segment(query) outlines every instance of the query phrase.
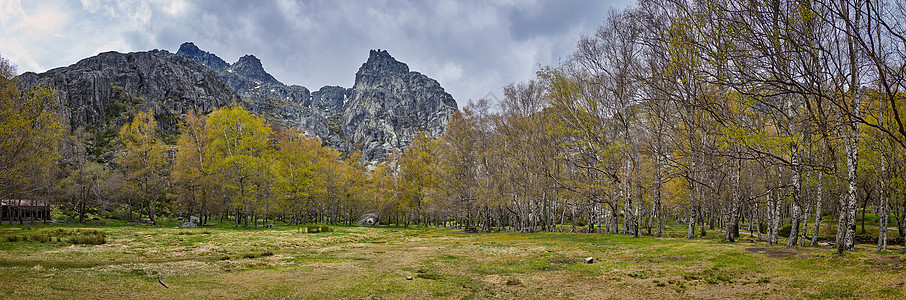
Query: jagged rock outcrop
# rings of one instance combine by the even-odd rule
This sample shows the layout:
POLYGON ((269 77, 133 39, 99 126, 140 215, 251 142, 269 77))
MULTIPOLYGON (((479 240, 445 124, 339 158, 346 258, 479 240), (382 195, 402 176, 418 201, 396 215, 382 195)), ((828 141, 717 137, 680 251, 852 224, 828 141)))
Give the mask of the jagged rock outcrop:
POLYGON ((119 118, 120 113, 130 108, 145 111, 151 109, 156 116, 161 127, 165 129, 174 129, 179 116, 191 110, 205 112, 239 101, 238 95, 229 87, 209 68, 193 60, 178 56, 166 51, 152 50, 153 51, 128 53, 106 52, 80 61, 67 67, 58 68, 39 74, 29 72, 19 76, 20 90, 27 90, 39 83, 51 84, 56 91, 62 115, 66 117, 73 129, 82 126, 105 127, 113 119, 119 118))
POLYGON ((432 138, 439 138, 443 133, 450 116, 457 109, 455 100, 434 80, 417 72, 411 72, 406 64, 396 60, 385 50, 372 50, 367 61, 358 70, 353 88, 326 86, 310 93, 302 86, 285 86, 266 72, 258 59, 250 55, 244 56, 231 66, 215 55, 201 50, 192 43, 184 43, 176 55, 193 58, 215 70, 229 86, 233 87, 251 109, 287 126, 303 128, 310 134, 319 136, 327 144, 342 151, 360 150, 364 159, 371 163, 381 162, 390 153, 406 149, 418 131, 424 131, 432 138))
POLYGON ((214 54, 200 49, 190 41, 181 45, 176 55, 193 59, 214 70, 226 84, 234 90, 245 100, 254 106, 258 102, 267 100, 297 103, 306 106, 311 97, 308 88, 296 85, 287 86, 282 83, 266 72, 260 60, 253 55, 245 55, 233 64, 228 64, 222 59, 214 54))
POLYGON ((271 75, 265 71, 259 59, 253 55, 244 55, 235 63, 230 66, 229 71, 259 84, 267 84, 284 85, 271 75))
POLYGON ((368 59, 359 69, 350 99, 346 106, 343 117, 343 129, 347 138, 357 146, 361 145, 363 159, 370 161, 381 161, 390 153, 397 150, 406 149, 420 129, 434 139, 439 138, 443 133, 451 115, 457 108, 456 103, 450 94, 446 93, 437 81, 417 72, 410 72, 407 65, 396 60, 385 50, 372 50, 368 59))
POLYGON ((193 42, 187 42, 182 44, 178 50, 177 55, 190 58, 207 66, 215 70, 222 70, 231 67, 228 63, 216 55, 212 53, 199 49, 193 42))
POLYGON ((245 55, 233 64, 227 64, 224 60, 209 52, 201 50, 191 42, 186 42, 181 45, 176 55, 194 59, 214 70, 226 84, 236 91, 247 108, 251 111, 283 123, 288 126, 302 128, 309 134, 324 136, 328 131, 325 117, 317 117, 311 110, 311 93, 307 88, 297 85, 285 85, 266 72, 260 60, 252 55, 245 55))
POLYGON ((330 114, 334 115, 343 113, 345 103, 347 102, 347 98, 351 95, 352 90, 338 86, 325 86, 315 92, 312 92, 311 96, 312 96, 311 104, 309 106, 315 109, 327 111, 330 114))

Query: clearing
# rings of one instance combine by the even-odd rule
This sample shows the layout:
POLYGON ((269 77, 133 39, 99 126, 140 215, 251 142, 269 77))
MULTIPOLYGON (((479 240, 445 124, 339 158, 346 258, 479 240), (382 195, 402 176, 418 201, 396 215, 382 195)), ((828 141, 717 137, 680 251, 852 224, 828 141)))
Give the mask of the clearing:
POLYGON ((136 299, 209 298, 582 298, 591 299, 614 298, 905 298, 906 262, 902 245, 892 245, 889 253, 875 254, 872 245, 860 245, 855 253, 837 256, 830 247, 792 248, 769 246, 744 235, 735 243, 719 242, 717 235, 691 240, 680 238, 683 228, 672 229, 665 238, 579 233, 469 233, 441 228, 361 227, 330 226, 330 232, 308 233, 308 226, 286 226, 270 229, 249 229, 224 226, 187 229, 162 228, 122 223, 104 226, 58 224, 0 225, 0 299, 119 298, 136 299), (96 245, 71 239, 78 236, 96 237, 102 232, 107 243, 96 245), (594 257, 594 264, 583 263, 585 257, 594 257), (159 276, 169 289, 158 283, 159 276))

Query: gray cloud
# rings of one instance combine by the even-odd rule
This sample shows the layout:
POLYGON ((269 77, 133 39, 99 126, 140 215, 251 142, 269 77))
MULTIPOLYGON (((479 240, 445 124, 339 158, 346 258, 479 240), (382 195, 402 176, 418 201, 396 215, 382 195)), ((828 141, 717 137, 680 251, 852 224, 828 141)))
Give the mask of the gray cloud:
POLYGON ((255 1, 233 0, 168 1, 154 0, 145 1, 85 0, 31 1, 8 0, 0 6, 0 54, 19 65, 20 71, 41 71, 70 64, 103 51, 141 51, 158 48, 175 51, 182 42, 190 41, 232 63, 245 54, 253 54, 261 59, 266 70, 286 84, 301 84, 313 90, 325 85, 352 86, 357 68, 367 59, 368 49, 386 49, 396 58, 418 71, 438 80, 462 105, 470 99, 478 99, 492 92, 497 94, 505 84, 532 78, 539 65, 551 65, 571 54, 580 34, 591 32, 603 21, 609 8, 624 8, 632 0, 602 1, 343 1, 255 1))

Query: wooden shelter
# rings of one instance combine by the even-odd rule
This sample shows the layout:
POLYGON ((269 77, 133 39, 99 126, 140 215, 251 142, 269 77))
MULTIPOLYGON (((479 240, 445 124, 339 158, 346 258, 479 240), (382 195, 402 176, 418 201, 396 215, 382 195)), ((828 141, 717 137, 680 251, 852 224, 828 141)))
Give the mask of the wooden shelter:
POLYGON ((12 199, 11 199, 0 200, 0 221, 7 220, 11 222, 18 219, 21 223, 22 219, 35 220, 40 219, 45 220, 49 219, 51 210, 49 201, 45 200, 12 199))

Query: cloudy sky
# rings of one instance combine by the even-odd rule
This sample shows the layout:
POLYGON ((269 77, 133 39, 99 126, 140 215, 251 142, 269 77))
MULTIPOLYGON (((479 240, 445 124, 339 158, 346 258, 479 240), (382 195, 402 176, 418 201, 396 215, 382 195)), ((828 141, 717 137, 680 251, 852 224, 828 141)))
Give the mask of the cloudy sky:
POLYGON ((526 0, 476 1, 336 1, 158 0, 136 1, 110 0, 0 0, 0 55, 17 64, 19 72, 33 71, 40 72, 74 63, 83 58, 107 51, 127 52, 163 49, 175 52, 181 43, 191 40, 201 49, 214 53, 232 64, 243 54, 252 54, 261 59, 265 69, 284 84, 300 84, 314 91, 325 85, 352 87, 356 70, 367 58, 370 49, 385 49, 398 60, 407 63, 411 69, 435 78, 462 106, 470 99, 480 99, 491 93, 499 95, 503 85, 532 78, 539 65, 554 65, 572 52, 579 37, 584 33, 591 33, 601 24, 608 10, 625 8, 631 0, 536 1, 526 0))

